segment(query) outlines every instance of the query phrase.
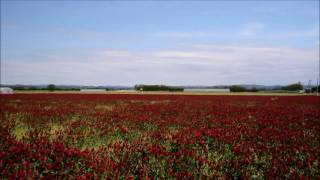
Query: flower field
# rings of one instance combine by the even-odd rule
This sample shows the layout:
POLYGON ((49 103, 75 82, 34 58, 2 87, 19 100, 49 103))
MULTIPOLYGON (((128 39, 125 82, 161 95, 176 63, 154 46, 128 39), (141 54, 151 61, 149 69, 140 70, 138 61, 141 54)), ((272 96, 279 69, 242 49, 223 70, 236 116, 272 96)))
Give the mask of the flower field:
POLYGON ((69 94, 13 94, 11 95, 0 95, 0 179, 108 179, 206 179, 214 177, 226 179, 248 178, 271 179, 288 179, 293 178, 316 179, 320 178, 320 98, 313 96, 232 96, 152 95, 137 95, 69 94))

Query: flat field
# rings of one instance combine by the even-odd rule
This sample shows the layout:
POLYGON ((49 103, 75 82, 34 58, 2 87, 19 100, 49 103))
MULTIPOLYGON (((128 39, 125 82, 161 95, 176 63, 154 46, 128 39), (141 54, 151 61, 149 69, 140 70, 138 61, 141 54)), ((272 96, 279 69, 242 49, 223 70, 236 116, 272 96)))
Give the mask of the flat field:
POLYGON ((22 94, 0 95, 0 179, 67 179, 71 178, 86 179, 206 179, 222 177, 222 179, 252 178, 267 179, 280 179, 299 178, 316 179, 320 177, 320 97, 312 96, 225 96, 221 95, 211 96, 206 95, 138 94, 93 94, 33 93, 22 94))

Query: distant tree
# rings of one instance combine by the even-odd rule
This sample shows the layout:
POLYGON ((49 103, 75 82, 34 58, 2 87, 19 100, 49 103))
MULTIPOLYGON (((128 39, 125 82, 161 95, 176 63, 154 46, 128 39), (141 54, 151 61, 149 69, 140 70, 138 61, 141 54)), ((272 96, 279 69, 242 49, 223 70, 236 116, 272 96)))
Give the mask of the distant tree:
POLYGON ((56 90, 56 86, 53 84, 49 84, 47 87, 47 88, 49 91, 53 91, 56 90))
POLYGON ((134 88, 137 91, 183 91, 184 89, 180 87, 167 86, 163 85, 135 85, 134 88))
POLYGON ((236 85, 234 85, 230 87, 230 91, 233 92, 258 92, 259 90, 255 87, 254 87, 250 89, 248 89, 242 86, 236 85))
POLYGON ((255 87, 251 88, 253 89, 249 89, 250 92, 258 92, 259 90, 255 87))
POLYGON ((230 88, 230 91, 233 92, 245 92, 248 90, 244 87, 236 85, 232 85, 230 88))
POLYGON ((26 90, 32 90, 30 91, 34 90, 38 90, 39 89, 35 86, 27 86, 26 90))
POLYGON ((317 92, 318 89, 318 92, 320 92, 320 84, 317 89, 317 87, 318 86, 312 87, 311 92, 317 92))
POLYGON ((292 91, 296 91, 303 90, 303 85, 299 82, 297 83, 291 84, 282 88, 282 90, 292 91))

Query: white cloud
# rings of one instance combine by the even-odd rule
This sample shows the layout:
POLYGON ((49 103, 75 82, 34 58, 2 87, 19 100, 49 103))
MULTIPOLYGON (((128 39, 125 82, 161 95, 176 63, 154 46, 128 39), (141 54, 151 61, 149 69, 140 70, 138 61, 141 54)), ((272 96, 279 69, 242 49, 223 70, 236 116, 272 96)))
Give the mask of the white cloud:
POLYGON ((266 30, 264 23, 250 23, 246 24, 241 28, 236 27, 230 31, 202 31, 180 32, 161 32, 153 33, 153 36, 164 38, 177 38, 186 39, 209 38, 229 38, 236 39, 251 38, 253 37, 261 39, 273 39, 277 40, 282 39, 305 38, 312 37, 319 37, 319 27, 314 27, 314 28, 296 31, 285 31, 287 32, 282 31, 272 32, 266 30))
POLYGON ((266 34, 265 36, 268 38, 275 38, 279 39, 286 38, 293 38, 310 37, 319 37, 319 27, 314 27, 314 28, 307 30, 301 31, 297 31, 285 32, 287 33, 280 32, 276 34, 266 34))
POLYGON ((105 50, 107 51, 103 51, 102 50, 101 55, 109 57, 129 57, 133 55, 127 51, 123 51, 122 49, 122 51, 116 50, 105 50))
POLYGON ((4 59, 2 62, 1 71, 2 83, 47 84, 47 83, 64 84, 81 84, 104 85, 133 85, 139 83, 183 85, 201 84, 205 85, 222 84, 248 83, 269 84, 284 84, 299 81, 305 82, 311 79, 315 82, 315 77, 317 77, 317 72, 319 52, 319 48, 307 49, 302 49, 283 47, 273 47, 232 44, 228 45, 212 44, 201 44, 186 46, 182 49, 163 50, 148 52, 132 52, 124 50, 96 50, 92 51, 90 56, 84 57, 82 59, 59 56, 48 56, 45 60, 11 59, 4 59))

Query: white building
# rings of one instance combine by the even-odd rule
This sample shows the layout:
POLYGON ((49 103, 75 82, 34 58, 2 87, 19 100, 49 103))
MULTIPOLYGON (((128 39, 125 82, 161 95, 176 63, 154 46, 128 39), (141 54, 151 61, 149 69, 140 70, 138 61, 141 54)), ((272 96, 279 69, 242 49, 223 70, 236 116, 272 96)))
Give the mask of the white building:
POLYGON ((13 93, 13 89, 12 89, 8 87, 0 87, 0 94, 12 94, 13 93))

